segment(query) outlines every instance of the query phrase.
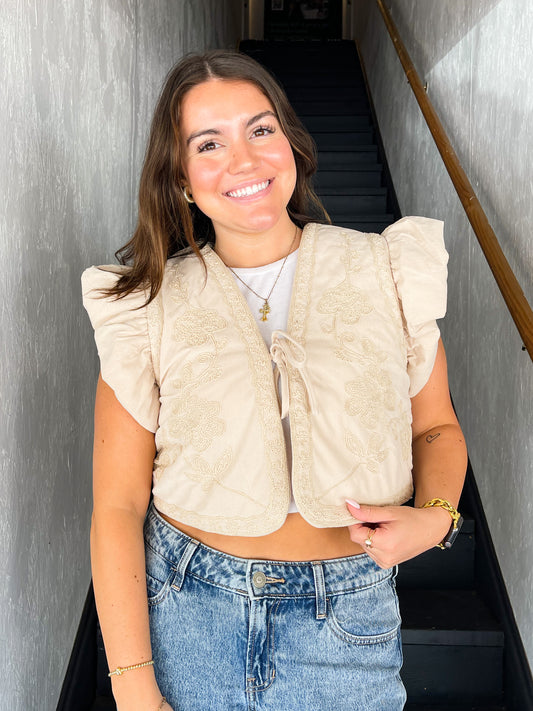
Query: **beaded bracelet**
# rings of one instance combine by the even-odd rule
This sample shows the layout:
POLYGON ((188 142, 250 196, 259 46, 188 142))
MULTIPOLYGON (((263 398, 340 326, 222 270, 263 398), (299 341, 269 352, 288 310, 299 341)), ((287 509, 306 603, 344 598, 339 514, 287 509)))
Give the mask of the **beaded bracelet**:
MULTIPOLYGON (((150 660, 145 662, 124 667, 119 666, 114 670, 108 673, 109 678, 114 675, 118 675, 119 676, 128 671, 154 665, 154 660, 150 660)), ((155 710, 160 711, 160 709, 155 710)))

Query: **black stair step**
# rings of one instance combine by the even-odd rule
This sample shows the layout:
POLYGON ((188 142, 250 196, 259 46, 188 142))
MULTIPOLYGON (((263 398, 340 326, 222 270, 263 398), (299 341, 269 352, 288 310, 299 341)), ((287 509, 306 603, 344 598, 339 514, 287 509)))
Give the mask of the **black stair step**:
POLYGON ((363 79, 362 69, 349 59, 344 64, 339 56, 332 56, 326 59, 324 55, 316 57, 317 62, 314 62, 315 57, 309 53, 304 57, 303 52, 297 57, 292 57, 288 54, 279 54, 275 57, 271 56, 264 59, 263 65, 270 69, 276 69, 282 72, 283 76, 292 80, 301 79, 305 81, 307 77, 312 76, 328 77, 332 83, 340 76, 351 82, 359 81, 363 79), (305 57, 305 63, 301 62, 305 57))
POLYGON ((402 617, 402 641, 404 660, 402 675, 410 702, 422 703, 428 699, 432 702, 494 703, 503 701, 503 675, 502 666, 504 637, 501 628, 481 598, 472 590, 440 590, 426 591, 399 589, 399 594, 402 617))
POLYGON ((298 99, 291 102, 297 114, 306 115, 328 115, 335 114, 344 115, 356 113, 368 112, 369 108, 368 101, 364 98, 345 98, 340 97, 329 101, 323 101, 319 99, 309 100, 302 100, 298 99))
POLYGON ((309 87, 315 89, 315 97, 317 92, 321 86, 336 87, 340 92, 347 88, 353 88, 362 91, 364 90, 364 81, 362 77, 355 76, 351 73, 333 72, 328 71, 324 72, 308 71, 302 74, 289 74, 281 68, 277 70, 282 79, 283 86, 287 92, 294 87, 309 87))
POLYGON ((364 83, 364 78, 361 69, 352 72, 353 62, 348 60, 344 66, 342 60, 337 57, 333 57, 326 63, 322 58, 322 62, 314 63, 311 56, 295 58, 287 55, 281 55, 275 59, 271 57, 261 62, 266 69, 274 73, 280 74, 285 82, 311 84, 310 78, 317 78, 329 85, 335 85, 341 80, 346 83, 364 83))
POLYGON ((287 48, 292 50, 296 47, 308 48, 314 51, 323 53, 330 48, 334 48, 340 52, 340 51, 355 53, 355 47, 352 40, 328 39, 305 39, 301 40, 292 38, 290 39, 263 40, 251 39, 242 40, 240 45, 241 50, 246 52, 261 49, 267 51, 277 51, 281 48, 287 48))
POLYGON ((497 646, 503 644, 503 633, 500 626, 482 599, 475 590, 420 590, 402 589, 398 591, 402 616, 402 638, 405 644, 445 644, 449 643, 465 645, 487 644, 497 646))
POLYGON ((350 195, 322 195, 322 201, 324 206, 329 213, 353 215, 386 213, 387 193, 386 188, 353 188, 350 195))
POLYGON ((465 520, 459 536, 450 550, 442 550, 438 548, 434 548, 400 565, 397 581, 397 588, 441 589, 469 589, 474 587, 475 569, 475 549, 474 522, 471 517, 465 516, 465 520))
POLYGON ((371 128, 371 120, 369 111, 356 114, 334 115, 323 115, 318 116, 314 115, 299 114, 300 119, 311 133, 319 132, 352 131, 367 128, 371 128))
POLYGON ((261 63, 269 68, 281 70, 288 75, 299 75, 319 73, 328 74, 332 77, 337 73, 362 77, 362 71, 357 62, 356 52, 354 51, 349 55, 343 56, 334 50, 318 52, 306 51, 301 47, 294 48, 290 47, 290 51, 284 51, 278 47, 275 52, 264 52, 261 58, 261 63))
POLYGON ((362 103, 367 103, 366 94, 363 87, 357 86, 324 86, 320 85, 320 80, 317 80, 317 85, 308 86, 294 85, 287 85, 284 81, 284 87, 288 97, 292 104, 300 102, 322 102, 326 101, 330 102, 343 101, 359 101, 362 103))
POLYGON ((274 61, 281 57, 286 57, 301 58, 303 54, 310 62, 314 56, 318 64, 322 64, 330 62, 332 56, 338 59, 344 58, 347 61, 357 56, 356 49, 353 42, 347 40, 342 42, 334 41, 321 42, 296 40, 284 40, 266 41, 260 49, 264 52, 265 61, 274 61))
POLYGON ((318 132, 318 131, 313 132, 313 137, 317 146, 320 151, 331 150, 329 151, 346 150, 353 146, 369 145, 373 145, 374 137, 373 130, 369 128, 366 128, 356 131, 318 132))
POLYGON ((313 177, 313 183, 315 190, 319 195, 336 194, 350 194, 354 187, 365 187, 372 188, 381 186, 382 176, 382 165, 370 165, 359 170, 349 171, 320 171, 313 177))
POLYGON ((353 170, 364 165, 378 162, 378 153, 377 146, 373 145, 368 145, 364 146, 357 146, 351 150, 341 151, 319 151, 318 160, 319 170, 353 170))
POLYGON ((333 77, 337 74, 353 77, 362 78, 362 71, 357 62, 357 58, 355 50, 351 55, 344 56, 334 51, 320 53, 306 52, 300 48, 295 51, 279 51, 269 54, 265 52, 259 61, 256 54, 255 58, 270 70, 276 70, 290 76, 301 76, 307 74, 333 77))

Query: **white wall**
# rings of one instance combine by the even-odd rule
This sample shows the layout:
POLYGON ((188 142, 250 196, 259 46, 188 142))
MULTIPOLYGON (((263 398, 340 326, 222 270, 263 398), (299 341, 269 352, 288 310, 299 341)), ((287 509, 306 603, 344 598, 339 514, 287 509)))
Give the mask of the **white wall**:
MULTIPOLYGON (((413 96, 375 3, 358 0, 355 8, 356 35, 365 63, 391 172, 403 214, 424 214, 446 220, 445 236, 450 253, 449 308, 442 329, 448 353, 451 389, 468 442, 472 463, 502 570, 529 660, 533 663, 533 614, 531 604, 533 578, 533 366, 505 306, 413 96)), ((533 145, 531 139, 533 48, 531 41, 533 4, 515 0, 391 0, 387 3, 421 77, 429 84, 429 94, 530 303, 533 304, 533 241, 530 234, 533 221, 533 145)))
POLYGON ((0 193, 3 199, 0 214, 1 423, 0 500, 0 655, 1 683, 0 710, 48 711, 56 705, 89 582, 88 530, 91 505, 90 481, 93 396, 97 366, 89 323, 81 307, 79 277, 84 266, 111 260, 113 252, 128 239, 134 224, 136 185, 150 113, 163 78, 170 66, 186 51, 214 47, 235 47, 240 34, 241 6, 240 0, 160 0, 154 4, 135 0, 2 0, 0 7, 0 106, 0 193))

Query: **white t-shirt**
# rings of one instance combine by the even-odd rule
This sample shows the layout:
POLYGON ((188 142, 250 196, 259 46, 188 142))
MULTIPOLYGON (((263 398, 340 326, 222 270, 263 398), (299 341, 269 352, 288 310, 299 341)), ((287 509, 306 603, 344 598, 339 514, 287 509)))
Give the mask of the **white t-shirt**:
MULTIPOLYGON (((262 315, 260 311, 279 273, 283 263, 283 259, 270 264, 254 268, 232 268, 233 273, 238 275, 239 279, 235 277, 237 284, 257 322, 261 334, 268 348, 271 346, 272 332, 278 330, 286 331, 293 283, 297 261, 298 250, 294 250, 288 257, 277 282, 268 300, 270 310, 266 321, 262 321, 262 315), (261 299, 239 280, 241 279, 254 291, 262 297, 261 299)), ((282 425, 285 437, 288 467, 290 473, 292 464, 292 455, 289 417, 282 419, 282 425)), ((294 513, 298 511, 291 489, 291 498, 288 513, 294 513)))

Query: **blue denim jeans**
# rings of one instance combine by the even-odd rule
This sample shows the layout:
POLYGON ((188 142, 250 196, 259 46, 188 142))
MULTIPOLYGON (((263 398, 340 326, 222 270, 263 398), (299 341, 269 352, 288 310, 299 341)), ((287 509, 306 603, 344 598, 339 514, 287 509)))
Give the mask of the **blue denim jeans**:
POLYGON ((394 570, 382 570, 365 554, 332 560, 305 562, 282 562, 239 558, 216 551, 183 534, 160 517, 152 505, 145 522, 146 570, 151 634, 156 676, 161 690, 175 711, 401 711, 405 702, 405 691, 399 676, 402 657, 399 632, 400 620, 394 581, 394 570))

